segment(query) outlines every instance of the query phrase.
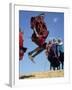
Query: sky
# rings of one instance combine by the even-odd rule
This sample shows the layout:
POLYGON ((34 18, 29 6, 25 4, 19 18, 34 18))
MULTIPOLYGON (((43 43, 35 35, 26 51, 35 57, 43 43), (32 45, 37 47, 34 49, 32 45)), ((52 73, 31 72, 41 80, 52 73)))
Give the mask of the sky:
MULTIPOLYGON (((28 56, 28 52, 29 52, 36 48, 37 46, 34 42, 33 43, 31 39, 32 33, 33 33, 31 28, 30 27, 30 20, 32 16, 36 16, 42 13, 43 13, 43 12, 33 11, 28 11, 20 10, 19 13, 19 26, 21 29, 23 33, 24 31, 24 38, 23 36, 24 40, 24 47, 28 48, 27 49, 26 53, 24 55, 23 60, 19 61, 19 71, 21 75, 22 73, 25 74, 35 72, 47 71, 50 70, 50 64, 45 54, 45 51, 44 51, 38 55, 34 58, 35 64, 30 60, 28 56)), ((53 39, 54 38, 61 38, 63 42, 64 40, 64 13, 58 12, 44 12, 44 15, 45 13, 44 20, 45 21, 47 28, 48 31, 49 29, 49 35, 46 40, 47 43, 48 41, 53 39)))

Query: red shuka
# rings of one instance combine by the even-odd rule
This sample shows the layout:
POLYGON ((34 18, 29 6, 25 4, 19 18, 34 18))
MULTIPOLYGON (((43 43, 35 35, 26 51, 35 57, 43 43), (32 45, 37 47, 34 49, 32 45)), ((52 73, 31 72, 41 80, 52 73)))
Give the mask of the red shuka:
POLYGON ((24 55, 24 51, 21 49, 23 46, 23 40, 24 42, 23 37, 23 32, 19 32, 19 60, 23 60, 22 59, 24 55))
POLYGON ((23 40, 24 42, 23 37, 23 32, 19 32, 19 46, 20 48, 23 47, 23 40))
POLYGON ((46 25, 44 21, 44 17, 40 16, 36 16, 38 17, 32 17, 31 20, 30 25, 31 23, 31 28, 32 28, 34 33, 32 35, 32 41, 38 45, 41 46, 44 44, 47 37, 49 33, 49 31, 47 29, 46 25), (39 37, 37 37, 36 32, 35 34, 34 27, 36 31, 39 37))

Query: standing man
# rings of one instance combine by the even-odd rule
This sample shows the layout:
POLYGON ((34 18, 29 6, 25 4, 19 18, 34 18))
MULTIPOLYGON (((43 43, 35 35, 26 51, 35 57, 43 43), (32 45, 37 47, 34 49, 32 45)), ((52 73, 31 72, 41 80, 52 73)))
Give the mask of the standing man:
POLYGON ((23 41, 24 43, 23 35, 24 37, 23 31, 22 33, 19 29, 19 60, 22 60, 25 52, 26 52, 27 48, 23 47, 23 41))
POLYGON ((58 55, 59 59, 62 64, 62 70, 64 67, 64 45, 61 39, 58 39, 58 55))

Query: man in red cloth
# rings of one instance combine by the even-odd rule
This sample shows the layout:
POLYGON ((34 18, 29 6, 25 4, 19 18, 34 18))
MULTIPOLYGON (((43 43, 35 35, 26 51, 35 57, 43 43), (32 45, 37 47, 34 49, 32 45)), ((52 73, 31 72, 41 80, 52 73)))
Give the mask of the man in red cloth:
POLYGON ((23 41, 24 43, 23 36, 24 35, 23 32, 19 31, 19 60, 22 60, 25 52, 26 52, 27 48, 23 47, 23 41))
POLYGON ((33 42, 37 45, 38 45, 38 47, 32 51, 28 53, 29 56, 32 61, 34 60, 32 59, 46 48, 46 42, 45 41, 49 33, 49 31, 47 29, 46 25, 44 21, 44 16, 39 15, 41 16, 31 17, 31 23, 30 21, 31 27, 31 28, 33 31, 32 37, 31 38, 33 42), (34 53, 35 53, 35 54, 34 55, 34 53))

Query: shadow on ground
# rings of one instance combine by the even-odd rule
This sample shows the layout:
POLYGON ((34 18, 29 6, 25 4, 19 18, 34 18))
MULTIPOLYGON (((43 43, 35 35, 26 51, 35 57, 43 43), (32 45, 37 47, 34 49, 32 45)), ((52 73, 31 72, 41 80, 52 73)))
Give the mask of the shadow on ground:
POLYGON ((19 79, 23 79, 33 77, 35 77, 35 75, 27 75, 25 76, 26 75, 19 77, 19 79))

